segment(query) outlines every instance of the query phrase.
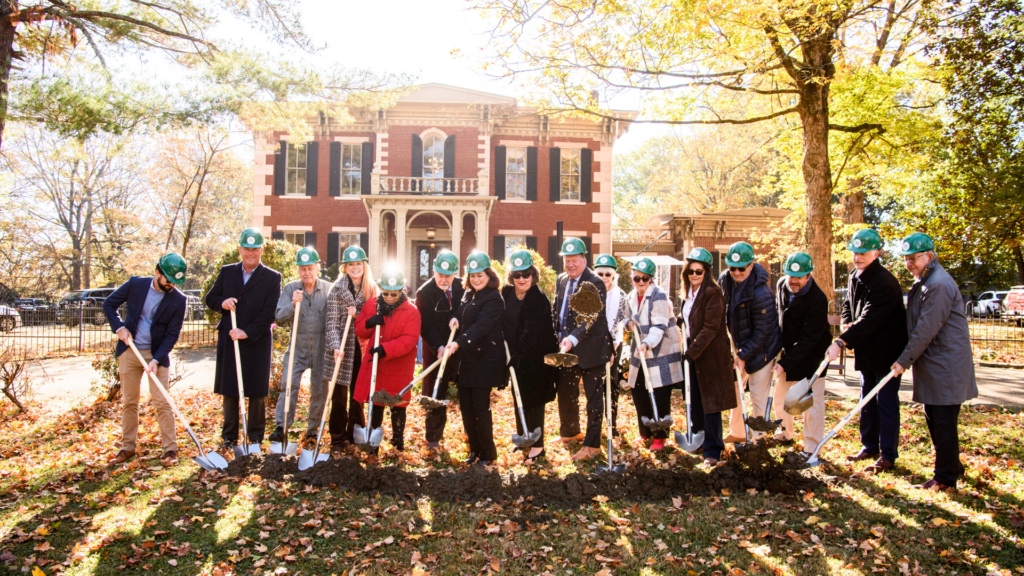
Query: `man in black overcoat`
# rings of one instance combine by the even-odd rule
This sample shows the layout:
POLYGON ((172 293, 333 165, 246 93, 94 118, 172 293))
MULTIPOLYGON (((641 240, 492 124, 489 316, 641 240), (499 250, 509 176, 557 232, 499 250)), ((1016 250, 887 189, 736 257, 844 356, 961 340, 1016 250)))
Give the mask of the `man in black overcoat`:
POLYGON ((222 429, 223 448, 231 448, 237 443, 239 434, 239 394, 233 341, 238 341, 241 359, 244 396, 249 398, 247 428, 250 443, 262 444, 266 425, 265 401, 269 391, 272 350, 272 326, 282 284, 281 274, 261 264, 264 243, 262 233, 254 227, 243 232, 239 240, 240 262, 222 267, 213 286, 205 297, 208 308, 221 313, 222 317, 218 325, 218 337, 214 392, 223 396, 224 422, 222 429), (236 312, 237 328, 232 328, 230 310, 236 312))

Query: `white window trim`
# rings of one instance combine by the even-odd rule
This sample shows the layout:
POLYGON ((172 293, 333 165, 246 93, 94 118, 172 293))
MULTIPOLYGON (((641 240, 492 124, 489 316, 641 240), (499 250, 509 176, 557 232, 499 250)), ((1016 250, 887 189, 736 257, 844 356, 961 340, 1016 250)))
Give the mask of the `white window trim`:
POLYGON ((507 236, 532 236, 534 235, 532 230, 498 230, 498 235, 507 236))
POLYGON ((503 203, 514 204, 531 204, 535 202, 530 200, 515 198, 507 198, 498 200, 503 203))
POLYGON ((523 147, 538 147, 537 143, 530 141, 503 140, 502 140, 499 139, 498 146, 514 147, 518 148, 523 147))
POLYGON ((335 226, 337 227, 332 227, 331 231, 341 233, 365 233, 368 231, 366 227, 339 227, 335 226))
MULTIPOLYGON (((524 153, 523 160, 524 172, 521 173, 527 181, 529 178, 529 170, 528 147, 520 146, 506 146, 506 148, 513 148, 522 149, 524 153)), ((530 203, 531 201, 526 198, 508 198, 508 185, 507 180, 508 176, 507 167, 507 151, 506 154, 506 198, 501 201, 512 203, 530 203)), ((528 190, 524 189, 524 196, 528 196, 529 194, 528 190)), ((517 171, 515 174, 520 174, 517 171)))
MULTIPOLYGON (((307 194, 308 190, 307 190, 305 184, 302 192, 290 193, 288 191, 288 172, 293 169, 288 166, 288 161, 287 150, 285 150, 286 157, 285 168, 285 190, 282 196, 288 198, 310 198, 307 194)), ((288 142, 289 145, 295 146, 302 145, 304 146, 308 143, 298 143, 288 142)), ((308 167, 302 169, 308 177, 308 167)), ((294 170, 298 170, 298 168, 294 168, 294 170)))
POLYGON ((286 193, 280 196, 276 196, 279 198, 298 199, 309 199, 312 197, 305 194, 306 193, 298 194, 288 194, 286 193))
POLYGON ((366 143, 370 142, 370 137, 366 136, 335 136, 332 141, 343 143, 353 144, 360 143, 366 143))
POLYGON ((351 201, 356 200, 361 200, 362 194, 339 194, 339 196, 331 197, 335 200, 351 201))
POLYGON ((425 141, 427 137, 432 136, 439 136, 442 140, 446 139, 448 135, 438 128, 433 127, 429 128, 420 134, 421 141, 425 141))
MULTIPOLYGON (((358 198, 361 194, 361 189, 353 193, 348 193, 344 192, 339 189, 339 194, 336 198, 358 198)), ((344 145, 353 145, 360 144, 360 142, 341 140, 342 147, 341 154, 341 161, 344 162, 344 145)), ((339 167, 341 182, 343 187, 346 169, 339 167)), ((350 172, 358 172, 362 173, 362 159, 361 148, 360 151, 360 168, 357 170, 347 170, 350 172)), ((368 137, 364 139, 368 142, 368 137)))
POLYGON ((561 200, 554 202, 554 204, 563 205, 576 205, 583 206, 587 205, 587 203, 579 200, 561 200))
POLYGON ((295 233, 313 231, 313 226, 294 226, 278 225, 276 227, 277 231, 281 232, 290 233, 288 232, 295 233))
MULTIPOLYGON (((579 238, 588 237, 591 235, 588 233, 583 231, 563 230, 563 238, 568 237, 575 237, 579 238)), ((551 234, 552 236, 557 235, 557 230, 552 230, 551 234)))
POLYGON ((587 143, 575 142, 552 142, 551 147, 563 149, 572 149, 579 150, 590 147, 587 143))

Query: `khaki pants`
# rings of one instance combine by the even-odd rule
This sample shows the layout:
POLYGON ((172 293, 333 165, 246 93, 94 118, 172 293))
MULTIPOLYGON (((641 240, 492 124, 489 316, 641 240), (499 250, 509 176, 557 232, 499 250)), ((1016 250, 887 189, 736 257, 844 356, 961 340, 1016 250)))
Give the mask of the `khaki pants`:
MULTIPOLYGON (((752 407, 747 413, 748 417, 764 416, 764 411, 767 404, 772 371, 774 364, 774 359, 761 369, 747 376, 747 384, 749 385, 752 407)), ((730 422, 730 434, 741 438, 745 437, 745 424, 741 410, 738 408, 731 411, 730 422)), ((763 435, 763 433, 751 430, 751 441, 763 435)), ((741 397, 741 401, 745 401, 745 398, 741 397)), ((741 384, 739 391, 743 388, 741 384)))
MULTIPOLYGON (((814 451, 824 436, 825 418, 825 381, 824 377, 819 377, 812 388, 813 396, 813 404, 807 411, 802 414, 803 422, 803 437, 804 451, 810 453, 814 451)), ((796 381, 777 381, 774 396, 773 410, 777 416, 783 420, 782 428, 778 434, 785 440, 792 440, 794 436, 794 417, 784 410, 786 394, 796 381)))
MULTIPOLYGON (((149 384, 151 399, 156 411, 156 418, 159 426, 163 451, 178 451, 174 416, 170 406, 157 389, 149 376, 145 374, 145 366, 140 364, 136 356, 129 350, 118 356, 118 371, 121 383, 123 400, 122 419, 122 435, 120 449, 128 451, 137 452, 138 417, 141 382, 144 377, 149 384)), ((169 379, 169 368, 159 366, 156 375, 166 389, 169 379)), ((152 359, 151 350, 140 350, 141 354, 148 364, 152 359)))

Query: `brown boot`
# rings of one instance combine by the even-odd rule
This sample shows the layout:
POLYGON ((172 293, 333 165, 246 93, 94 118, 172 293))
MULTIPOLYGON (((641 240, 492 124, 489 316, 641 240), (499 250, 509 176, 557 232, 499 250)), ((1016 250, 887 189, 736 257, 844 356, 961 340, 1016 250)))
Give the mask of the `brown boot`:
POLYGON ((118 465, 122 464, 135 457, 136 453, 133 451, 124 450, 122 449, 113 456, 108 459, 108 462, 113 465, 118 465))
POLYGON ((869 453, 866 449, 862 449, 857 453, 852 455, 848 455, 846 459, 851 462, 867 460, 871 460, 879 458, 880 453, 869 453))

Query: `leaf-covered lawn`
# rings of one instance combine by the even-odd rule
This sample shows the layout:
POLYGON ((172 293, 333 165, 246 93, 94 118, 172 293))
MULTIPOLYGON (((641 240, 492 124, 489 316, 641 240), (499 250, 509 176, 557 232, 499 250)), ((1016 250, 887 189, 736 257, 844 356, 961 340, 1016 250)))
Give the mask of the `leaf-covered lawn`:
MULTIPOLYGON (((119 432, 119 406, 95 405, 51 418, 5 417, 0 446, 0 565, 11 571, 51 574, 110 574, 142 571, 161 574, 475 574, 492 571, 508 574, 955 574, 1024 573, 1022 486, 1024 417, 1017 413, 965 410, 960 421, 967 475, 957 496, 909 489, 930 475, 932 453, 921 410, 904 405, 900 458, 897 473, 863 478, 840 457, 857 449, 856 419, 824 452, 831 462, 815 471, 835 478, 818 490, 791 496, 762 493, 719 493, 712 496, 681 496, 664 501, 611 501, 599 495, 589 505, 566 509, 529 501, 440 502, 426 497, 395 497, 208 474, 186 458, 173 469, 161 469, 156 425, 148 406, 141 413, 140 445, 146 458, 115 469, 105 466, 119 432)), ((387 420, 380 464, 459 470, 466 451, 457 406, 451 406, 443 452, 430 458, 422 449, 423 418, 421 409, 412 406, 406 436, 408 451, 400 456, 389 447, 390 426, 387 420)), ((548 446, 548 462, 526 469, 508 438, 514 429, 507 391, 495 394, 498 470, 561 476, 578 471, 593 472, 596 460, 576 466, 570 459, 577 447, 548 446)), ((640 446, 631 402, 622 396, 618 449, 632 466, 698 466, 700 461, 671 447, 655 455, 640 446)), ((210 449, 219 433, 219 403, 213 395, 175 396, 210 449)), ((828 400, 828 414, 831 424, 854 405, 848 400, 828 400)), ((557 437, 557 412, 552 404, 548 409, 547 438, 557 437)), ((179 440, 185 457, 195 454, 179 426, 179 440)), ((779 456, 789 447, 775 447, 779 456)))

